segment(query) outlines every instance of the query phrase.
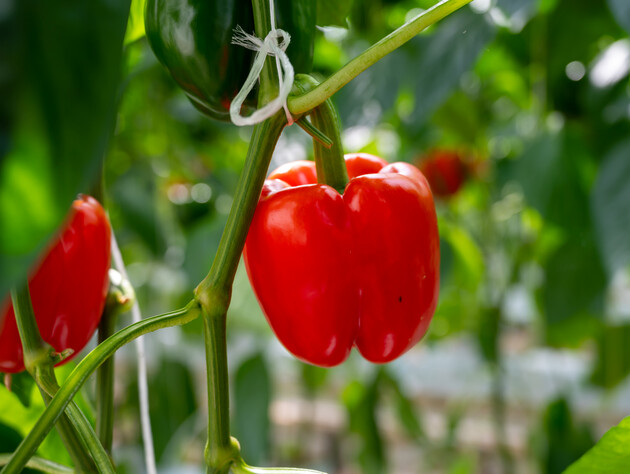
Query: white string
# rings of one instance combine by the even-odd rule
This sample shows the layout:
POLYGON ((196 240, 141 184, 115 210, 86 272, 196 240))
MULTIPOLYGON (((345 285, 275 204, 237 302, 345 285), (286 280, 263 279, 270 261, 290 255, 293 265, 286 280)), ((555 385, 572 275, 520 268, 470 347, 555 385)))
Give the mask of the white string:
POLYGON ((275 28, 275 19, 274 1, 270 0, 271 30, 265 38, 264 41, 254 35, 247 34, 239 25, 234 31, 232 42, 234 44, 257 52, 250 72, 243 86, 230 105, 230 116, 233 123, 238 126, 252 125, 263 121, 272 116, 283 107, 290 125, 294 122, 287 106, 287 99, 294 83, 294 70, 285 52, 290 42, 290 35, 285 30, 275 28), (240 111, 243 103, 258 81, 267 56, 275 56, 278 73, 279 85, 278 96, 263 107, 255 111, 248 117, 241 116, 240 111))
MULTIPOLYGON (((145 354, 143 337, 141 336, 135 340, 136 349, 138 361, 138 388, 139 396, 141 428, 144 448, 146 468, 147 474, 155 474, 157 473, 149 411, 148 387, 147 378, 146 358, 145 354)), ((124 279, 129 280, 122 257, 114 232, 112 230, 112 238, 111 242, 114 265, 123 277, 124 279)), ((134 323, 139 322, 142 318, 139 305, 136 298, 131 309, 132 319, 134 323)))

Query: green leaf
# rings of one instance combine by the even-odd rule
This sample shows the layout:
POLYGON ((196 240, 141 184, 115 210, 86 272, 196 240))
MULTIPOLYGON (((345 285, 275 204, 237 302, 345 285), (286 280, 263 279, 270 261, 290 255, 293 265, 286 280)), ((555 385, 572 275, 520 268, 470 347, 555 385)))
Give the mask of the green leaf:
POLYGON ((444 20, 432 35, 421 35, 414 39, 403 49, 413 57, 408 62, 406 71, 394 70, 389 73, 403 76, 414 90, 416 103, 414 110, 409 119, 410 129, 416 129, 426 121, 436 108, 444 102, 458 85, 462 75, 473 67, 477 58, 487 44, 495 37, 496 31, 495 27, 489 23, 483 15, 476 14, 467 8, 459 11, 444 20))
POLYGON ((616 326, 606 326, 600 332, 597 342, 597 360, 595 368, 591 378, 591 382, 596 385, 608 388, 612 388, 624 380, 626 376, 630 373, 630 343, 630 325, 616 326))
MULTIPOLYGON (((5 426, 19 433, 20 437, 24 437, 33 427, 44 410, 44 403, 39 392, 33 383, 31 390, 28 407, 23 404, 15 393, 9 392, 2 384, 0 387, 0 424, 5 426)), ((42 457, 67 465, 72 465, 71 460, 56 430, 52 430, 41 445, 37 452, 42 457)))
POLYGON ((590 227, 590 217, 588 211, 588 196, 578 171, 580 164, 589 158, 583 155, 586 146, 577 133, 544 133, 531 140, 518 160, 515 167, 515 178, 522 185, 527 203, 538 210, 544 218, 564 228, 573 233, 581 231, 590 227))
POLYGON ((248 463, 259 464, 268 461, 270 444, 270 423, 268 411, 271 398, 271 382, 266 362, 262 354, 257 354, 242 363, 237 369, 234 381, 234 401, 235 405, 234 420, 234 433, 240 443, 243 457, 248 463))
POLYGON ((352 7, 353 0, 317 0, 317 26, 340 26, 347 27, 347 19, 352 7))
POLYGON ((26 274, 28 267, 67 213, 76 194, 80 192, 90 192, 104 156, 115 119, 123 40, 129 9, 129 0, 66 0, 55 2, 39 0, 11 0, 2 4, 2 31, 0 49, 9 48, 0 55, 2 103, 0 114, 0 240, 0 294, 4 294, 12 283, 26 274))
POLYGON ((546 320, 548 324, 564 322, 581 313, 593 312, 597 314, 602 311, 604 293, 607 283, 606 275, 593 241, 589 236, 573 236, 552 255, 545 268, 545 282, 543 292, 543 302, 546 320))
POLYGON ((126 32, 125 31, 124 45, 131 43, 145 36, 144 15, 146 0, 131 0, 131 3, 129 15, 126 32))
POLYGON ((622 420, 618 425, 612 428, 601 438, 599 442, 577 461, 564 471, 564 474, 586 474, 609 473, 623 473, 630 472, 630 441, 630 416, 622 420))
MULTIPOLYGON (((10 391, 15 394, 25 408, 29 408, 31 403, 31 396, 35 382, 31 375, 28 372, 24 371, 16 374, 10 374, 10 391)), ((3 377, 3 385, 5 380, 3 377)))
POLYGON ((542 439, 538 440, 543 442, 540 448, 540 460, 542 467, 542 472, 549 474, 561 473, 564 469, 577 459, 593 445, 594 441, 589 427, 577 425, 574 420, 568 403, 565 398, 560 398, 553 401, 548 405, 544 417, 542 439))
POLYGON ((402 388, 400 382, 393 373, 385 367, 380 372, 381 383, 389 387, 394 397, 394 403, 398 419, 404 430, 411 439, 418 441, 424 440, 426 436, 422 427, 420 418, 417 414, 413 401, 407 397, 402 388))
POLYGON ((348 413, 350 431, 358 437, 360 444, 358 459, 362 468, 361 472, 368 474, 380 474, 387 471, 386 466, 386 454, 376 415, 376 411, 379 399, 378 384, 379 376, 377 375, 372 382, 365 385, 358 381, 353 381, 345 387, 342 397, 348 413))
POLYGON ((613 274, 617 270, 630 264, 630 188, 628 184, 630 180, 630 140, 626 140, 613 149, 604 159, 591 196, 591 206, 598 246, 609 274, 613 274))
POLYGON ((316 395, 318 391, 324 387, 328 378, 329 371, 324 368, 304 363, 300 363, 302 382, 308 394, 312 396, 316 395))

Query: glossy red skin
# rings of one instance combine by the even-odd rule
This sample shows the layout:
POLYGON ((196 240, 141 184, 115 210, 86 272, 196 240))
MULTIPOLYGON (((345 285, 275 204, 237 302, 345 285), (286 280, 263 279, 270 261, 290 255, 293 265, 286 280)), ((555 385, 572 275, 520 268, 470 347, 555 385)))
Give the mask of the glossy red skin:
POLYGON ((439 149, 432 152, 427 155, 420 164, 420 169, 427 179, 430 184, 433 193, 440 197, 447 198, 456 194, 464 184, 468 176, 468 169, 466 164, 460 155, 457 151, 439 149))
MULTIPOLYGON (((315 184, 282 187, 276 182, 267 181, 250 229, 244 253, 248 275, 263 310, 278 339, 298 358, 311 364, 328 367, 341 364, 355 346, 368 361, 386 363, 400 356, 418 342, 426 332, 437 303, 439 284, 439 242, 434 204, 428 184, 418 169, 406 163, 387 165, 382 159, 377 172, 356 176, 348 183, 343 196, 327 185, 315 184)), ((349 155, 345 158, 352 164, 351 176, 361 169, 374 170, 374 160, 349 155)), ((296 174, 301 173, 304 163, 297 163, 296 174)))
MULTIPOLYGON (((29 287, 35 315, 42 338, 58 352, 72 348, 75 355, 85 347, 95 331, 100 320, 108 290, 108 272, 110 264, 111 232, 108 219, 101 205, 94 199, 88 196, 82 196, 74 201, 69 215, 60 234, 52 241, 46 254, 29 277, 29 287)), ((0 327, 0 372, 15 373, 24 370, 23 353, 12 305, 8 296, 2 304, 0 327)))

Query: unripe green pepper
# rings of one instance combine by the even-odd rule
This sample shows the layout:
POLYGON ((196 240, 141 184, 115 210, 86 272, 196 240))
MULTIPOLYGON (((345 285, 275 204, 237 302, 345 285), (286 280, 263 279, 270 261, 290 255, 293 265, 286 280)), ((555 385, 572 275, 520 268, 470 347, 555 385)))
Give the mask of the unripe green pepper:
MULTIPOLYGON (((250 70, 255 53, 243 47, 231 44, 233 32, 237 25, 250 34, 254 31, 254 18, 251 0, 147 0, 145 14, 145 31, 150 44, 159 61, 163 64, 197 109, 206 115, 217 120, 229 121, 229 108, 232 100, 244 83, 250 70)), ((287 52, 297 73, 311 71, 316 9, 315 0, 276 0, 276 25, 290 34, 292 39, 287 52)), ((256 105, 256 97, 250 95, 241 113, 248 114, 256 105)))

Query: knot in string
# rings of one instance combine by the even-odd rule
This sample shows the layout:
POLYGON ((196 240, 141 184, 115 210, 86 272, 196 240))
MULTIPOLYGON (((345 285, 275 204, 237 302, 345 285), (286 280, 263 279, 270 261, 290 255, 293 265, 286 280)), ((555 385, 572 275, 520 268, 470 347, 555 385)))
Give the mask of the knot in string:
POLYGON ((287 99, 294 81, 294 70, 285 52, 290 42, 290 35, 285 30, 273 28, 265 38, 264 41, 254 35, 247 34, 241 27, 237 25, 232 40, 233 44, 255 51, 256 55, 250 72, 243 86, 230 105, 230 116, 233 123, 238 126, 252 125, 263 121, 272 116, 283 107, 290 125, 294 122, 287 106, 287 99), (245 117, 240 115, 242 105, 258 80, 267 56, 275 57, 278 72, 279 86, 278 96, 263 107, 255 111, 249 116, 245 117))

